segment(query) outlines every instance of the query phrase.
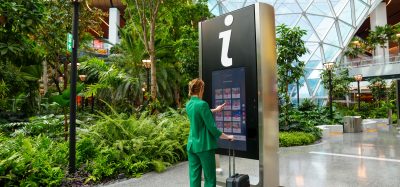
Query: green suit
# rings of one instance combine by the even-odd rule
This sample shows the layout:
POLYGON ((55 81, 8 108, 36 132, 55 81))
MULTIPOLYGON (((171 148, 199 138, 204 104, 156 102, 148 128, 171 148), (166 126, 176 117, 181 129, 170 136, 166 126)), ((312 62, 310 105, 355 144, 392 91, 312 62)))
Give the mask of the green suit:
POLYGON ((190 187, 201 187, 201 174, 202 168, 204 171, 205 187, 216 187, 216 181, 215 150, 218 146, 217 143, 217 139, 221 136, 222 132, 216 128, 215 122, 210 109, 207 103, 197 97, 192 96, 190 100, 186 105, 187 112, 190 122, 190 130, 187 147, 189 163, 189 167, 190 187))

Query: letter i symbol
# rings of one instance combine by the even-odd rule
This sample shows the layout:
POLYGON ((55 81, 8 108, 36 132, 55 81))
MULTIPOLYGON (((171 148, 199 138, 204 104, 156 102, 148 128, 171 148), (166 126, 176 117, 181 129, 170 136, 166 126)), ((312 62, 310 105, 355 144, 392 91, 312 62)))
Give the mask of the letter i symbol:
MULTIPOLYGON (((228 67, 232 65, 232 58, 229 58, 228 56, 229 44, 230 44, 231 30, 227 30, 219 33, 219 39, 223 38, 222 39, 222 45, 221 58, 221 62, 223 66, 228 67)), ((225 18, 224 23, 226 26, 230 26, 233 22, 233 16, 231 15, 227 15, 225 18)))

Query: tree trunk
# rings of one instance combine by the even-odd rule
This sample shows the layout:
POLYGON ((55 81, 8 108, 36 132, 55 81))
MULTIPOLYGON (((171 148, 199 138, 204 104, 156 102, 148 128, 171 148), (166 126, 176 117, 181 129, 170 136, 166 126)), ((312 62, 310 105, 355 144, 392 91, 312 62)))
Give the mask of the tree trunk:
POLYGON ((286 82, 285 87, 285 108, 284 106, 285 110, 284 108, 285 112, 284 110, 285 114, 285 124, 287 128, 289 124, 289 113, 288 115, 289 110, 290 96, 289 98, 288 88, 289 84, 290 83, 286 82))
POLYGON ((151 97, 153 101, 155 101, 157 97, 157 89, 156 70, 156 64, 155 45, 155 19, 153 19, 151 20, 150 31, 150 35, 149 48, 149 52, 151 64, 151 97))
POLYGON ((48 89, 48 76, 47 61, 45 60, 42 61, 43 75, 42 79, 43 81, 44 89, 44 93, 46 93, 48 89))
POLYGON ((180 108, 181 106, 180 100, 180 96, 179 89, 175 89, 174 92, 175 98, 174 96, 175 100, 175 101, 177 108, 180 108))
POLYGON ((64 138, 66 142, 68 139, 68 121, 66 108, 64 106, 63 110, 64 114, 64 138))

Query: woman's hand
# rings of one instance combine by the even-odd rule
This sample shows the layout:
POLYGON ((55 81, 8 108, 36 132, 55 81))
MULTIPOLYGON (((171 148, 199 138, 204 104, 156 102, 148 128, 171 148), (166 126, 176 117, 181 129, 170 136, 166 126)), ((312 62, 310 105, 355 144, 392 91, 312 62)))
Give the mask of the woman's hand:
POLYGON ((218 112, 222 111, 224 107, 226 104, 227 103, 224 103, 218 106, 214 109, 211 109, 211 111, 212 113, 217 112, 218 112))
POLYGON ((228 135, 227 134, 228 140, 233 141, 234 141, 234 136, 232 135, 228 135))
POLYGON ((228 135, 224 133, 222 133, 220 137, 221 139, 225 139, 230 141, 234 141, 234 136, 232 135, 228 135))

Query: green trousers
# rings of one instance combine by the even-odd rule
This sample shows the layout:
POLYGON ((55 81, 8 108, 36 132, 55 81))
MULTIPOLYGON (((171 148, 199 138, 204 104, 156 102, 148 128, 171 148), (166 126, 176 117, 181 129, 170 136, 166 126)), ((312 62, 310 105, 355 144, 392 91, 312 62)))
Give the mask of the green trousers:
POLYGON ((203 170, 205 186, 203 187, 215 187, 216 185, 216 171, 215 154, 215 150, 206 151, 197 153, 193 153, 190 149, 188 152, 189 167, 190 187, 201 187, 201 174, 202 170, 203 170))

